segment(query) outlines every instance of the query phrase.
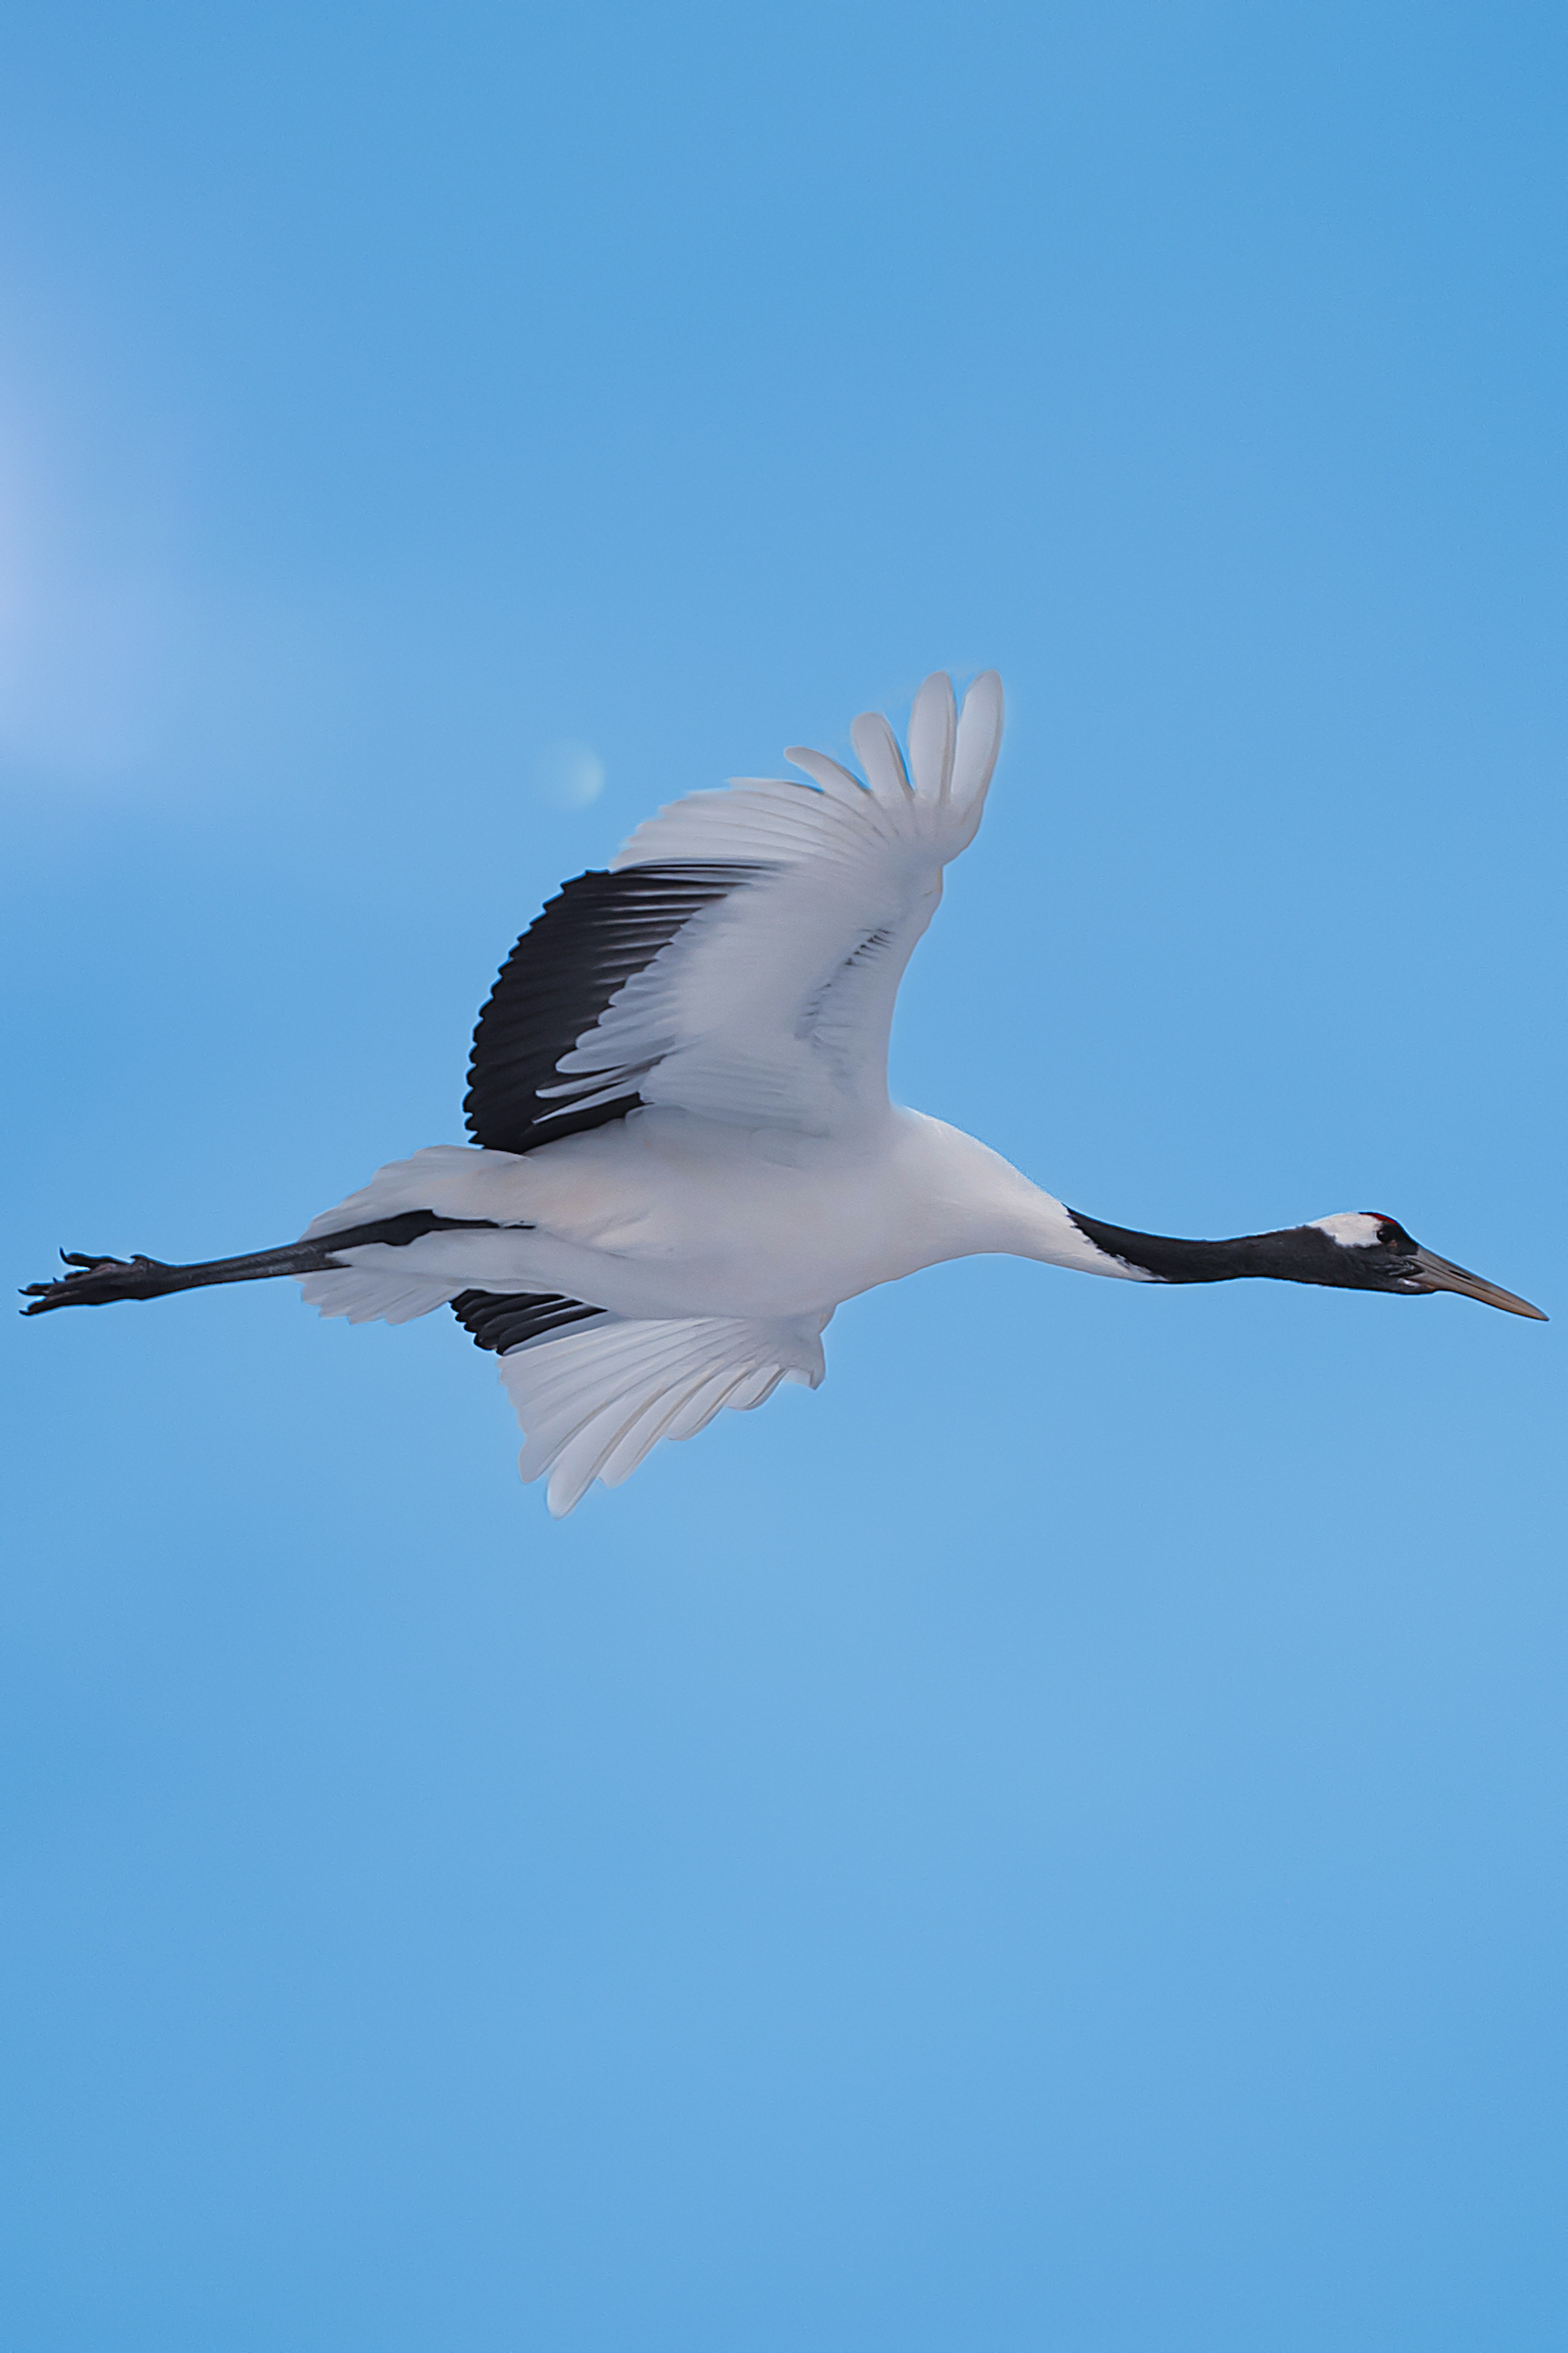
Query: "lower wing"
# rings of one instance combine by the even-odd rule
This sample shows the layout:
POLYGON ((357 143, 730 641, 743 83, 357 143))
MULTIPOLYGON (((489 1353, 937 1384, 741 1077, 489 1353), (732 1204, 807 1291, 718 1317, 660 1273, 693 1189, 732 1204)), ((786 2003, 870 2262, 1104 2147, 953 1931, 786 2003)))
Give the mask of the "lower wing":
POLYGON ((688 1439, 705 1428, 721 1409, 750 1409, 763 1403, 784 1379, 818 1387, 825 1371, 820 1323, 814 1319, 745 1321, 718 1318, 636 1320, 604 1314, 526 1342, 500 1357, 500 1375, 527 1437, 519 1467, 525 1482, 548 1474, 547 1504, 555 1517, 570 1513, 595 1478, 611 1487, 626 1480, 661 1438, 688 1439))

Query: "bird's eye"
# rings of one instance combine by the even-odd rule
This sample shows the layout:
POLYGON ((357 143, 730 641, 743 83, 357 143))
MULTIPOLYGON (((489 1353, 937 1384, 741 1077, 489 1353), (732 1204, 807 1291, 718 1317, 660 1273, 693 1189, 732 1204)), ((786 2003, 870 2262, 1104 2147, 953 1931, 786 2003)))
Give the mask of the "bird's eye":
POLYGON ((1378 1242, 1386 1247, 1397 1247, 1405 1244, 1407 1240, 1401 1226, 1390 1219, 1384 1219, 1379 1224, 1377 1235, 1378 1242))

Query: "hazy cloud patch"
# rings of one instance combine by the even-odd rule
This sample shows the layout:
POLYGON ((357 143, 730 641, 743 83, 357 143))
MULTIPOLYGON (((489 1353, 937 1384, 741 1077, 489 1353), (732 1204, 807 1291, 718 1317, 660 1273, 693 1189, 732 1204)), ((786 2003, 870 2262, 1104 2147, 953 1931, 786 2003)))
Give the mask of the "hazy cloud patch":
POLYGON ((546 744, 534 758, 531 781, 539 797, 562 810, 587 807, 601 796, 606 779, 604 763, 589 745, 573 739, 560 739, 546 744))

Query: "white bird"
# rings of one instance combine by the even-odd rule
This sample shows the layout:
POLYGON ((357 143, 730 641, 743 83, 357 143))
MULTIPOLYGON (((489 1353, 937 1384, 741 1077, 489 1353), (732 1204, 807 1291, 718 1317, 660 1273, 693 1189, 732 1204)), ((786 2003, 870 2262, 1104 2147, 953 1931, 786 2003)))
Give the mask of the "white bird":
POLYGON ((239 1280, 291 1274, 323 1314, 401 1323, 449 1303, 480 1346, 492 1350, 525 1433, 523 1479, 547 1475, 550 1511, 570 1512, 595 1479, 617 1485, 663 1437, 689 1438, 724 1408, 755 1408, 782 1382, 821 1383, 824 1329, 841 1302, 935 1262, 995 1252, 1124 1280, 1171 1283, 1256 1276, 1412 1294, 1447 1289, 1541 1321, 1540 1310, 1421 1249, 1394 1219, 1366 1211, 1216 1243, 1141 1235, 1072 1212, 976 1139, 889 1100, 886 1051, 898 983, 942 896, 943 870, 974 838, 1001 742, 1003 690, 989 671, 956 703, 946 675, 930 677, 914 698, 906 756, 883 716, 863 714, 850 731, 863 776, 804 747, 785 754, 805 779, 746 778, 679 800, 634 832, 609 866, 565 884, 513 949, 476 1027, 466 1108, 473 1145, 436 1145, 387 1166, 285 1249, 193 1266, 61 1254, 75 1272, 27 1290, 29 1314, 239 1280))

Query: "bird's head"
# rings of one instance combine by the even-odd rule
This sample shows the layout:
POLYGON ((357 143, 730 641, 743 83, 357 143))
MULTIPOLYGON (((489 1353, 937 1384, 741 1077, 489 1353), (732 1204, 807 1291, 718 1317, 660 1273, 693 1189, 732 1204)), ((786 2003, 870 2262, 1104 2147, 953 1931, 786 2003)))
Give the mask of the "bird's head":
POLYGON ((1342 1212, 1316 1220, 1305 1231, 1325 1235, 1335 1253, 1327 1281, 1350 1286, 1410 1294, 1448 1291, 1525 1317, 1545 1321, 1544 1313, 1521 1298, 1444 1259, 1417 1243, 1395 1219, 1377 1212, 1342 1212))

